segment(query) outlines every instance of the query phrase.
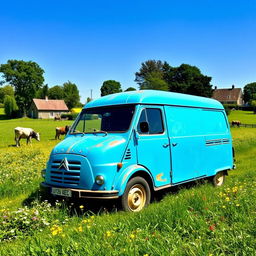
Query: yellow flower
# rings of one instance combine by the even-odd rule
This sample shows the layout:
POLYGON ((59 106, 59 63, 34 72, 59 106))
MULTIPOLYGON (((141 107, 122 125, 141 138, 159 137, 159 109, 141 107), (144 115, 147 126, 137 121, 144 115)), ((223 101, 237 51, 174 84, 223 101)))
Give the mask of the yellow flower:
POLYGON ((132 233, 130 236, 131 239, 134 239, 135 237, 134 233, 133 235, 132 233))
POLYGON ((229 202, 231 200, 229 199, 231 198, 227 197, 224 199, 229 202))
POLYGON ((82 209, 85 207, 82 205, 80 205, 79 208, 82 209))
POLYGON ((241 204, 236 204, 237 207, 241 206, 239 205, 241 204))
POLYGON ((223 204, 222 208, 226 208, 225 204, 224 206, 223 204))
POLYGON ((78 229, 79 232, 82 232, 83 230, 82 226, 79 226, 78 229))
POLYGON ((82 220, 82 223, 86 224, 88 221, 89 220, 84 219, 86 220, 82 220))
POLYGON ((149 254, 145 254, 142 256, 149 256, 149 254))
POLYGON ((87 225, 87 228, 90 229, 92 227, 89 225, 87 225))
POLYGON ((111 231, 107 231, 106 233, 106 237, 111 237, 112 234, 111 231))

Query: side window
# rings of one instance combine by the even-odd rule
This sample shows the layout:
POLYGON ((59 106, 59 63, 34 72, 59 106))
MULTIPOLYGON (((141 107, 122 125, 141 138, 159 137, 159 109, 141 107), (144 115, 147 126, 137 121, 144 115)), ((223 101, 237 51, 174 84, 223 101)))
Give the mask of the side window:
POLYGON ((160 134, 164 132, 163 122, 161 110, 159 109, 151 108, 147 108, 142 111, 141 114, 137 128, 139 134, 160 134), (140 127, 140 123, 142 122, 147 122, 149 126, 149 132, 145 133, 141 132, 140 127))

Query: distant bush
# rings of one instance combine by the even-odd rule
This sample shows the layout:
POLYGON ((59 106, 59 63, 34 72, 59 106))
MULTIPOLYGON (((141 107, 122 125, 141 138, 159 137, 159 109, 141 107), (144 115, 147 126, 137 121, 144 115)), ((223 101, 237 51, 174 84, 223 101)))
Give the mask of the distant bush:
POLYGON ((4 103, 0 103, 0 108, 4 108, 4 103))
POLYGON ((69 113, 65 114, 62 114, 61 117, 62 119, 75 120, 79 113, 69 113))
POLYGON ((227 116, 229 115, 231 110, 229 106, 227 105, 223 105, 227 116))
POLYGON ((4 101, 4 105, 5 113, 8 118, 12 118, 20 116, 19 115, 19 110, 14 97, 12 96, 7 95, 6 97, 5 95, 4 101))

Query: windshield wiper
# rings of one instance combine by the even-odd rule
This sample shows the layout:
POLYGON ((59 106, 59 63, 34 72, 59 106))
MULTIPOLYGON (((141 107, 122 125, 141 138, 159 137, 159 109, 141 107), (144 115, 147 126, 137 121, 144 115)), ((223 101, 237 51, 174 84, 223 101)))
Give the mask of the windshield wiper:
POLYGON ((92 133, 95 135, 99 133, 104 133, 106 137, 108 134, 106 131, 101 131, 103 130, 98 131, 94 130, 92 133))

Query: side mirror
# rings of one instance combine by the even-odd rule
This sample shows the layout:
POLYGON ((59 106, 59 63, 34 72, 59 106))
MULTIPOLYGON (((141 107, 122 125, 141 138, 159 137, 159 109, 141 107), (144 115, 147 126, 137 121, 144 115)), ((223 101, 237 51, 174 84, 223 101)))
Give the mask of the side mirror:
POLYGON ((148 133, 149 131, 149 126, 148 122, 141 122, 140 125, 140 131, 143 133, 148 133))

